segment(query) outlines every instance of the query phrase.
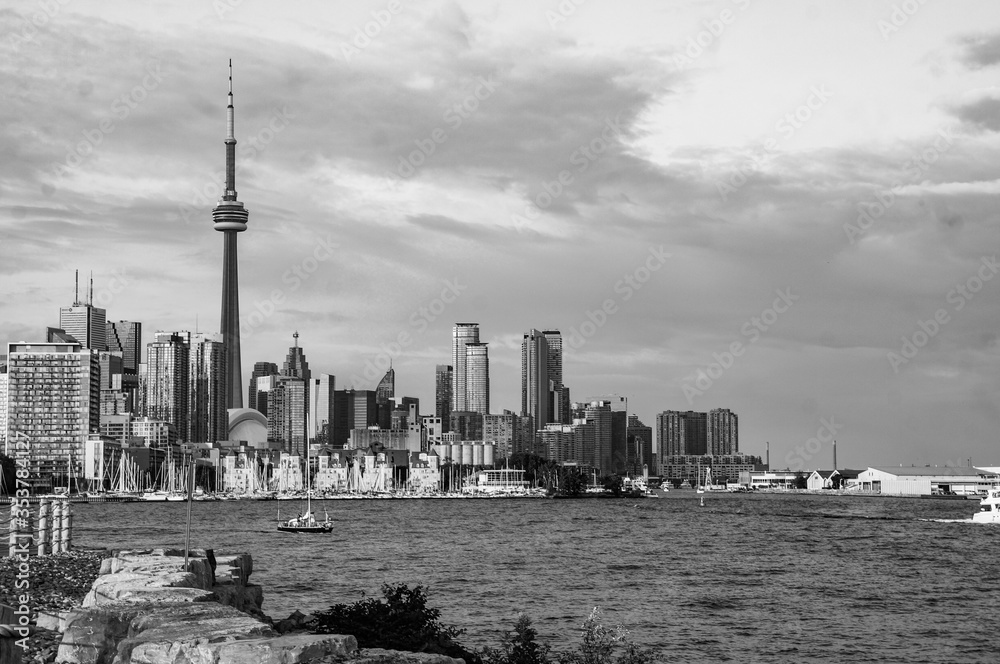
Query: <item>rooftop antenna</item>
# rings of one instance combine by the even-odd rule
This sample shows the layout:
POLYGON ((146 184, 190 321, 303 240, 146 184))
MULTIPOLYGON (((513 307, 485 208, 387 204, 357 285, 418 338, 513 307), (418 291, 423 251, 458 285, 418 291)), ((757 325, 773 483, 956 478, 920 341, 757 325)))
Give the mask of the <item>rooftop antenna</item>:
POLYGON ((294 342, 294 347, 298 348, 298 340, 299 334, 296 330, 293 334, 294 342))
POLYGON ((75 280, 74 301, 74 306, 79 306, 79 271, 78 268, 75 272, 75 280))
POLYGON ((93 281, 92 270, 90 276, 90 282, 88 300, 88 305, 91 306, 93 305, 93 281))

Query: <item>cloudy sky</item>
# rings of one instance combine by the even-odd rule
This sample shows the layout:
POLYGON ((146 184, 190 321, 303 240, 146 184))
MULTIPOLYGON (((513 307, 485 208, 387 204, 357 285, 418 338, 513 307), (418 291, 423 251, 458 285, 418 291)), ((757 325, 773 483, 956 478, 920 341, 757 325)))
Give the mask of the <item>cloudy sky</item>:
POLYGON ((493 410, 520 410, 520 340, 530 327, 561 329, 567 340, 564 375, 574 397, 625 394, 631 410, 652 427, 658 411, 729 407, 740 415, 742 450, 762 455, 769 440, 772 465, 830 466, 830 445, 809 439, 837 437, 840 466, 959 463, 1000 464, 1000 337, 998 333, 1000 226, 1000 9, 992 2, 737 0, 611 3, 606 1, 274 3, 251 0, 180 2, 8 2, 0 12, 0 340, 38 340, 73 297, 73 270, 94 274, 95 299, 113 319, 142 320, 147 341, 156 329, 219 329, 222 235, 212 230, 211 210, 221 191, 228 58, 234 59, 239 197, 250 210, 249 230, 239 237, 244 377, 254 361, 281 361, 297 329, 312 370, 336 374, 338 387, 374 388, 376 371, 392 356, 398 396, 413 395, 432 410, 434 364, 450 362, 451 325, 475 321, 490 344, 493 410))

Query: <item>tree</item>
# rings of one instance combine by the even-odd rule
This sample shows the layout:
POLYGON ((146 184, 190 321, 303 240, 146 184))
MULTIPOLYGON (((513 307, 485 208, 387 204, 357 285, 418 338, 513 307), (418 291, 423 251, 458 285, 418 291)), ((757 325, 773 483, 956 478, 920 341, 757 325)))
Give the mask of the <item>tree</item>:
POLYGON ((568 466, 563 468, 563 472, 561 480, 561 491, 563 495, 575 497, 579 496, 584 493, 586 485, 586 479, 578 467, 568 466))
POLYGON ((796 473, 793 487, 796 489, 807 489, 808 485, 807 476, 801 471, 796 473))
POLYGON ((611 493, 615 497, 619 497, 622 495, 623 483, 622 477, 616 474, 612 474, 603 477, 601 481, 603 486, 606 491, 611 493))

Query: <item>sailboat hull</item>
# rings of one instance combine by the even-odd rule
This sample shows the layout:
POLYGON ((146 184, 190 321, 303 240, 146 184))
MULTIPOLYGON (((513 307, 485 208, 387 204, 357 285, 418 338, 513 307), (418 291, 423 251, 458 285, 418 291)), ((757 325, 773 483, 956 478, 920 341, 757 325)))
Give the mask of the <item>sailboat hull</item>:
POLYGON ((279 525, 276 530, 283 532, 312 533, 331 533, 333 530, 333 523, 327 524, 319 524, 315 526, 301 526, 279 525))

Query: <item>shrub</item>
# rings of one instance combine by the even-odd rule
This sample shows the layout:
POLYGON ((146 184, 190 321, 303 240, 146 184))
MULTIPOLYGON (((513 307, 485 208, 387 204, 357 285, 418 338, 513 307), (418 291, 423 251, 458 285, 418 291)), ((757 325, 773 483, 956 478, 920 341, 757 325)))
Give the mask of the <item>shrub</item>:
POLYGON ((365 598, 351 605, 335 604, 325 611, 317 612, 308 627, 313 633, 330 634, 350 634, 356 637, 360 648, 382 648, 402 651, 434 653, 463 658, 469 664, 479 664, 479 656, 467 650, 454 640, 466 631, 439 623, 440 609, 427 608, 427 597, 423 587, 419 585, 412 589, 404 584, 394 585, 382 584, 383 602, 375 598, 365 598))
POLYGON ((484 649, 480 654, 484 664, 551 664, 548 655, 550 650, 549 646, 535 643, 537 632, 532 628, 530 619, 523 614, 519 614, 513 630, 505 633, 499 649, 484 649))

